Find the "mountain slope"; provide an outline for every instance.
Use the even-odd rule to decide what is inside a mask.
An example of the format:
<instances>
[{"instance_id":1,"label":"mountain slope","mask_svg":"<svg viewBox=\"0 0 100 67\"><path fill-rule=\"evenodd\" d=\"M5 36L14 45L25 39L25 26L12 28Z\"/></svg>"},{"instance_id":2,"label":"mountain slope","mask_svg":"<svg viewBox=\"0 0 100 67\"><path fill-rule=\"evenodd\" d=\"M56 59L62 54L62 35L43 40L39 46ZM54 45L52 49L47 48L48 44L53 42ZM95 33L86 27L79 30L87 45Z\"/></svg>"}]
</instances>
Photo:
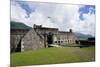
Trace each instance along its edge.
<instances>
[{"instance_id":1,"label":"mountain slope","mask_svg":"<svg viewBox=\"0 0 100 67\"><path fill-rule=\"evenodd\" d=\"M79 38L86 38L95 37L89 34L85 35L87 34L83 34L81 33L75 32L74 34Z\"/></svg>"},{"instance_id":2,"label":"mountain slope","mask_svg":"<svg viewBox=\"0 0 100 67\"><path fill-rule=\"evenodd\" d=\"M32 29L32 28L28 26L23 23L19 22L11 21L10 24L10 28L13 29Z\"/></svg>"}]
</instances>

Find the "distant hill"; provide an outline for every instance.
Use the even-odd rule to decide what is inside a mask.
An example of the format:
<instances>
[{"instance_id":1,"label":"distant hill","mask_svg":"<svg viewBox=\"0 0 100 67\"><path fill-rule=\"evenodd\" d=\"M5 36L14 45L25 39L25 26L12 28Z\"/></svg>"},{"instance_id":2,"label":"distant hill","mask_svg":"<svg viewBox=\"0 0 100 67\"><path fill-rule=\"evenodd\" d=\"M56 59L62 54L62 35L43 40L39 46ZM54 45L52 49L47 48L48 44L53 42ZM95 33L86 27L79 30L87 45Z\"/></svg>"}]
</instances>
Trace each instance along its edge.
<instances>
[{"instance_id":1,"label":"distant hill","mask_svg":"<svg viewBox=\"0 0 100 67\"><path fill-rule=\"evenodd\" d=\"M75 31L75 35L79 38L86 38L95 37L93 36L88 34L88 35L76 32Z\"/></svg>"},{"instance_id":2,"label":"distant hill","mask_svg":"<svg viewBox=\"0 0 100 67\"><path fill-rule=\"evenodd\" d=\"M32 28L28 26L23 23L19 22L11 21L10 24L10 28L13 29L32 29Z\"/></svg>"}]
</instances>

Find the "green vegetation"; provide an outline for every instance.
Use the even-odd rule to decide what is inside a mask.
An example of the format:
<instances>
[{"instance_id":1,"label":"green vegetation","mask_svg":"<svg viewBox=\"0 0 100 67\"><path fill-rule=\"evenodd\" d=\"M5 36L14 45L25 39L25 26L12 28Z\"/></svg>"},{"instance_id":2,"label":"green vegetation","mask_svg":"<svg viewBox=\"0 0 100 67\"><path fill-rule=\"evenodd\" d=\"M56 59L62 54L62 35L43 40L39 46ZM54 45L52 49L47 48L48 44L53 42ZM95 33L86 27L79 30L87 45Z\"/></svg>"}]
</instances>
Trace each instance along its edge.
<instances>
[{"instance_id":1,"label":"green vegetation","mask_svg":"<svg viewBox=\"0 0 100 67\"><path fill-rule=\"evenodd\" d=\"M11 53L11 65L12 67L15 66L20 66L29 65L33 65L48 64L52 64L65 63L80 62L84 62L95 61L95 47L93 46L91 47L87 47L81 48L77 47L73 47L59 48L55 48L53 47L49 48L45 48L33 51L22 52L16 53Z\"/></svg>"},{"instance_id":2,"label":"green vegetation","mask_svg":"<svg viewBox=\"0 0 100 67\"><path fill-rule=\"evenodd\" d=\"M87 40L89 38L79 38L79 40Z\"/></svg>"},{"instance_id":3,"label":"green vegetation","mask_svg":"<svg viewBox=\"0 0 100 67\"><path fill-rule=\"evenodd\" d=\"M19 22L11 21L10 25L11 29L30 29L32 28L28 26L23 23Z\"/></svg>"}]
</instances>

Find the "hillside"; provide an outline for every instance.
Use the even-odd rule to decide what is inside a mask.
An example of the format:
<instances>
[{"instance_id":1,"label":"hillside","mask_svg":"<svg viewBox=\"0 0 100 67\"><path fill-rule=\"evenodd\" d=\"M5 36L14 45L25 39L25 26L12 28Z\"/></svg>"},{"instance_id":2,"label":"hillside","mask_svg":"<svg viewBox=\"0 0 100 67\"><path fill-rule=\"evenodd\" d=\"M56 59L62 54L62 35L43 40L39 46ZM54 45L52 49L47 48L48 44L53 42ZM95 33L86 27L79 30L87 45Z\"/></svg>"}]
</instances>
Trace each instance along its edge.
<instances>
[{"instance_id":1,"label":"hillside","mask_svg":"<svg viewBox=\"0 0 100 67\"><path fill-rule=\"evenodd\" d=\"M88 39L86 38L94 37L94 36L87 34L88 35L76 32L74 32L77 37L79 38L83 38Z\"/></svg>"},{"instance_id":2,"label":"hillside","mask_svg":"<svg viewBox=\"0 0 100 67\"><path fill-rule=\"evenodd\" d=\"M11 21L10 24L10 28L13 29L32 29L32 28L28 26L23 23L19 22Z\"/></svg>"}]
</instances>

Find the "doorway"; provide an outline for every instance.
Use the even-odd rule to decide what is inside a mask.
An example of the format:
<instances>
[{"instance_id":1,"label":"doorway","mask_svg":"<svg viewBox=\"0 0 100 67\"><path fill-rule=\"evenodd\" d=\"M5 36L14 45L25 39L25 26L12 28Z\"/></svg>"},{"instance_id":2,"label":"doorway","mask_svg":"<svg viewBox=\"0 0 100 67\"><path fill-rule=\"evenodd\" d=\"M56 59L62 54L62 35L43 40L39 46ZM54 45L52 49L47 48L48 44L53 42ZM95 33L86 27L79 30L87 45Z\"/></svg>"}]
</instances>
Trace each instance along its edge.
<instances>
[{"instance_id":1,"label":"doorway","mask_svg":"<svg viewBox=\"0 0 100 67\"><path fill-rule=\"evenodd\" d=\"M53 44L53 34L51 33L50 32L47 36L47 43L49 44Z\"/></svg>"}]
</instances>

